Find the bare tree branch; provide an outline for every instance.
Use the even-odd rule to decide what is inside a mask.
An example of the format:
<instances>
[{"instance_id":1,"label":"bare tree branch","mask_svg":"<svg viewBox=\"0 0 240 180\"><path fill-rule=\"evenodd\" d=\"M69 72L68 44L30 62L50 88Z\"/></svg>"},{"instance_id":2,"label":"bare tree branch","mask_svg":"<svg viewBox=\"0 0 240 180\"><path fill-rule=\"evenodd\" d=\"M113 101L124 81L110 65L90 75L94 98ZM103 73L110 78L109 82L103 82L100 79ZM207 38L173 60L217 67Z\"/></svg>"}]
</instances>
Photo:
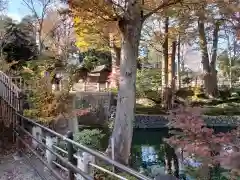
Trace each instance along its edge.
<instances>
[{"instance_id":1,"label":"bare tree branch","mask_svg":"<svg viewBox=\"0 0 240 180\"><path fill-rule=\"evenodd\" d=\"M8 1L6 0L0 0L0 13L2 13L7 7Z\"/></svg>"},{"instance_id":2,"label":"bare tree branch","mask_svg":"<svg viewBox=\"0 0 240 180\"><path fill-rule=\"evenodd\" d=\"M37 23L38 27L37 26L38 37L39 45L40 55L41 53L43 44L46 37L43 37L43 29L45 16L47 15L48 11L48 10L50 6L53 2L55 0L22 0L22 1L27 8L32 12L35 17L35 19ZM40 11L39 9L38 11L39 7L36 7L36 1L41 7ZM53 28L55 27L54 25ZM39 14L38 12L39 10Z\"/></svg>"},{"instance_id":3,"label":"bare tree branch","mask_svg":"<svg viewBox=\"0 0 240 180\"><path fill-rule=\"evenodd\" d=\"M142 21L144 21L148 18L155 13L156 13L160 10L167 7L181 2L183 0L175 0L172 2L164 2L156 8L152 10L152 11L148 13L143 16Z\"/></svg>"}]
</instances>

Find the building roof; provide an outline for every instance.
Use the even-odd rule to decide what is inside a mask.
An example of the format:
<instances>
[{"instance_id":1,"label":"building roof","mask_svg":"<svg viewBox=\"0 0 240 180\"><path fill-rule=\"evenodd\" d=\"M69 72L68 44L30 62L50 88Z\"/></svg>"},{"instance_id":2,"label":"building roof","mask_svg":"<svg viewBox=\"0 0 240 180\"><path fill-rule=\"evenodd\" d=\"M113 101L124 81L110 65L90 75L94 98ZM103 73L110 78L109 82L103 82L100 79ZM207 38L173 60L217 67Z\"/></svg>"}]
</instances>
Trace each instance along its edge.
<instances>
[{"instance_id":1,"label":"building roof","mask_svg":"<svg viewBox=\"0 0 240 180\"><path fill-rule=\"evenodd\" d=\"M97 66L89 73L97 73L101 72L105 70L109 70L108 69L106 65L99 65L101 66Z\"/></svg>"}]
</instances>

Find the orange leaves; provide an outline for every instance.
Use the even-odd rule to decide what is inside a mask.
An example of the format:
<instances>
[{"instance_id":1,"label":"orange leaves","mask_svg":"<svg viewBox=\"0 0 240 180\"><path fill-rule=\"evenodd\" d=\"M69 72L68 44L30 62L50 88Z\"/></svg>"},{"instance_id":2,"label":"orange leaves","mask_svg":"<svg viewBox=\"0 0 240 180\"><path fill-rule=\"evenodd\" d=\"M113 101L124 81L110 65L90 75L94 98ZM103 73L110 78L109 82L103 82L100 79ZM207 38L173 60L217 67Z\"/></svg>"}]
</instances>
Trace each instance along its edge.
<instances>
[{"instance_id":1,"label":"orange leaves","mask_svg":"<svg viewBox=\"0 0 240 180\"><path fill-rule=\"evenodd\" d=\"M69 3L70 8L73 10L74 15L82 16L86 16L91 17L94 19L100 17L103 19L108 20L112 19L114 15L113 9L112 8L109 4L104 1L106 0L90 0L92 1L84 0L80 0L82 1L76 0L70 0Z\"/></svg>"},{"instance_id":2,"label":"orange leaves","mask_svg":"<svg viewBox=\"0 0 240 180\"><path fill-rule=\"evenodd\" d=\"M73 112L76 116L80 116L87 115L89 113L90 113L91 108L86 108L84 109L77 109Z\"/></svg>"},{"instance_id":3,"label":"orange leaves","mask_svg":"<svg viewBox=\"0 0 240 180\"><path fill-rule=\"evenodd\" d=\"M73 2L75 6L71 5L74 11L73 10L74 22L75 29L77 36L77 45L80 49L84 51L90 48L99 49L104 49L109 48L109 33L112 33L114 35L115 39L119 39L119 33L117 23L116 21L111 21L114 16L114 14L112 10L112 7L109 7L105 1L98 1L94 1L86 2L86 4L81 4L84 2L78 2L78 3L74 1Z\"/></svg>"},{"instance_id":4,"label":"orange leaves","mask_svg":"<svg viewBox=\"0 0 240 180\"><path fill-rule=\"evenodd\" d=\"M209 164L214 163L217 157L217 155L213 152L219 152L222 145L229 145L234 138L236 136L232 133L214 133L214 129L208 128L200 115L201 115L200 109L194 108L186 109L182 108L172 113L170 117L170 127L178 130L173 132L173 136L166 141L174 146L181 147L185 152L192 153L199 158L208 160Z\"/></svg>"}]
</instances>

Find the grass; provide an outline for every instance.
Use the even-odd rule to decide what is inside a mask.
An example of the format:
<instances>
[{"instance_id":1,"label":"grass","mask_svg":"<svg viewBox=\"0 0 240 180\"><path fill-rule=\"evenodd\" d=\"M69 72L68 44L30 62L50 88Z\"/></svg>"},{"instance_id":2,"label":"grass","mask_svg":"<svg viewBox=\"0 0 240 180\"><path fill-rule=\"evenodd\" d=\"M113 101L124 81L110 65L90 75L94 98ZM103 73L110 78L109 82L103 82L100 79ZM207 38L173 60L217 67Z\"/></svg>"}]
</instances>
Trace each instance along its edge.
<instances>
[{"instance_id":1,"label":"grass","mask_svg":"<svg viewBox=\"0 0 240 180\"><path fill-rule=\"evenodd\" d=\"M162 115L166 114L166 110L165 112L160 105L146 106L145 106L141 104L136 104L136 114L148 114L155 115L157 114Z\"/></svg>"},{"instance_id":2,"label":"grass","mask_svg":"<svg viewBox=\"0 0 240 180\"><path fill-rule=\"evenodd\" d=\"M231 103L223 103L215 105L208 105L212 103L209 103L207 106L206 104L202 107L205 107L206 111L205 109L204 115L214 116L223 115L229 116L240 115L240 101L239 103L233 102L229 102ZM137 104L136 107L136 114L140 114L159 115L165 115L167 114L166 111L161 108L162 107L158 105L152 106L146 106L139 104Z\"/></svg>"},{"instance_id":3,"label":"grass","mask_svg":"<svg viewBox=\"0 0 240 180\"><path fill-rule=\"evenodd\" d=\"M211 106L206 110L204 114L207 115L215 116L220 115L232 116L236 115L240 115L240 103L232 102L228 103L223 103L215 106Z\"/></svg>"},{"instance_id":4,"label":"grass","mask_svg":"<svg viewBox=\"0 0 240 180\"><path fill-rule=\"evenodd\" d=\"M206 98L202 97L195 96L194 97L192 89L190 92L188 89L182 89L184 90L178 92L179 97L185 96L183 98L183 99L187 99L191 106L200 107L201 107L205 110L204 114L206 115L210 115L214 116L223 115L231 116L236 115L240 115L240 93L238 92L232 91L221 91L220 95L221 95L219 98L211 99ZM150 100L147 100L146 98L141 101L137 101L136 110L136 114L146 114L165 115L167 114L165 110L158 104L155 103Z\"/></svg>"}]
</instances>

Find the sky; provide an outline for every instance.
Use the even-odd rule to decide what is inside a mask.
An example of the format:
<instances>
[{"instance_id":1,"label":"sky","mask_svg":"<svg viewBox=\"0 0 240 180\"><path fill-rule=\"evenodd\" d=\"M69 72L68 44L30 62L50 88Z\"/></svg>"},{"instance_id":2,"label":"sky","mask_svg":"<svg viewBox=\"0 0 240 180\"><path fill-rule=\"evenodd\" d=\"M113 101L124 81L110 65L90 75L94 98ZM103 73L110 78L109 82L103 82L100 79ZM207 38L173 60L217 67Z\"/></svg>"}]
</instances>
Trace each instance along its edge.
<instances>
[{"instance_id":1,"label":"sky","mask_svg":"<svg viewBox=\"0 0 240 180\"><path fill-rule=\"evenodd\" d=\"M31 11L23 4L22 0L9 0L7 15L13 19L19 21L25 16L31 14ZM187 51L185 54L185 65L187 66L194 71L197 72L201 71L201 67L200 64L201 59L200 52L198 51L196 51L190 48ZM52 7L57 8L58 8L60 4L59 1L60 0L56 0L56 2L54 6ZM41 8L42 7L38 8L41 9Z\"/></svg>"},{"instance_id":2,"label":"sky","mask_svg":"<svg viewBox=\"0 0 240 180\"><path fill-rule=\"evenodd\" d=\"M31 12L26 6L23 2L22 0L9 0L7 12L7 15L13 19L19 21L25 16L31 14ZM60 7L63 7L63 4L60 3L59 0L53 0L54 2L52 6L51 5L52 9L56 9ZM33 6L35 7L40 7L36 10L42 11L40 10L44 8L41 5L37 4Z\"/></svg>"},{"instance_id":3,"label":"sky","mask_svg":"<svg viewBox=\"0 0 240 180\"><path fill-rule=\"evenodd\" d=\"M24 5L23 6L22 0L10 0L8 6L7 15L13 19L16 20L20 21L23 17L31 13L30 12Z\"/></svg>"},{"instance_id":4,"label":"sky","mask_svg":"<svg viewBox=\"0 0 240 180\"><path fill-rule=\"evenodd\" d=\"M13 19L19 21L25 16L32 13L31 12L23 3L22 0L10 0L9 3L8 8L7 15ZM189 50L188 51L185 55L185 62L187 66L194 71L199 71L200 69L200 55L198 52Z\"/></svg>"}]
</instances>

